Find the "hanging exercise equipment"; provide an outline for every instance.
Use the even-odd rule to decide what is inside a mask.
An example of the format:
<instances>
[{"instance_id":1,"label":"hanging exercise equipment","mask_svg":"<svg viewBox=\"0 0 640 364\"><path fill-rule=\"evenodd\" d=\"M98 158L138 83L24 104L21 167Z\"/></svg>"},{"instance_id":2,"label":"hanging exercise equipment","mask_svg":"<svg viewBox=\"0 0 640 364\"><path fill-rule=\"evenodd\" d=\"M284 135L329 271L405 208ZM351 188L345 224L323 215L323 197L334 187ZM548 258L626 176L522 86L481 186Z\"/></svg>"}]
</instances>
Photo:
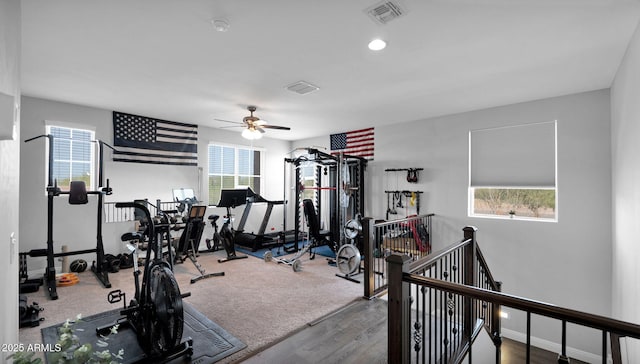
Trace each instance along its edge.
<instances>
[{"instance_id":1,"label":"hanging exercise equipment","mask_svg":"<svg viewBox=\"0 0 640 364\"><path fill-rule=\"evenodd\" d=\"M398 186L398 174L394 173L395 177L395 189L389 188L389 177L387 177L387 190L384 191L387 196L387 203L386 220L389 220L389 215L398 215L398 209L404 209L406 216L409 216L409 209L414 208L418 216L420 213L420 196L424 191L410 190L400 190ZM389 169L385 169L386 172L406 172L406 182L414 184L418 182L418 173L424 168L391 168Z\"/></svg>"},{"instance_id":2,"label":"hanging exercise equipment","mask_svg":"<svg viewBox=\"0 0 640 364\"><path fill-rule=\"evenodd\" d=\"M116 208L135 208L143 212L149 223L143 234L136 232L130 233L126 238L131 241L142 241L146 235L149 242L147 249L142 282L140 286L140 271L137 261L137 245L128 245L134 257L134 278L135 290L134 297L127 308L125 293L118 289L110 292L108 296L108 302L113 304L124 300L124 307L120 312L123 316L115 322L106 326L96 327L96 334L101 335L108 334L112 327L118 324L120 328L129 327L135 331L138 342L145 354L144 362L165 363L183 356L190 358L193 353L193 340L189 338L182 342L182 336L184 325L183 306L182 299L188 297L190 293L181 294L170 264L163 259L162 248L156 230L158 220L152 220L149 210L143 204L135 202L116 203Z\"/></svg>"},{"instance_id":3,"label":"hanging exercise equipment","mask_svg":"<svg viewBox=\"0 0 640 364\"><path fill-rule=\"evenodd\" d=\"M50 134L44 134L25 140L25 143L44 137L48 139L48 183L46 188L48 212L47 225L47 248L30 250L27 254L32 257L47 256L47 265L44 275L44 279L51 299L55 300L59 297L56 288L56 281L55 258L73 255L96 253L96 258L91 267L92 271L105 288L110 288L111 284L108 276L109 264L106 260L103 247L102 228L103 196L113 194L107 178L105 187L100 187L94 191L87 191L84 181L71 181L69 191L61 191L53 177L54 142L57 138ZM69 204L76 205L88 203L89 194L97 195L97 239L96 248L83 250L54 253L53 228L54 198L61 195L69 195ZM110 145L99 140L95 140L99 148L98 181L100 186L104 186L103 161L104 145L113 150Z\"/></svg>"}]
</instances>

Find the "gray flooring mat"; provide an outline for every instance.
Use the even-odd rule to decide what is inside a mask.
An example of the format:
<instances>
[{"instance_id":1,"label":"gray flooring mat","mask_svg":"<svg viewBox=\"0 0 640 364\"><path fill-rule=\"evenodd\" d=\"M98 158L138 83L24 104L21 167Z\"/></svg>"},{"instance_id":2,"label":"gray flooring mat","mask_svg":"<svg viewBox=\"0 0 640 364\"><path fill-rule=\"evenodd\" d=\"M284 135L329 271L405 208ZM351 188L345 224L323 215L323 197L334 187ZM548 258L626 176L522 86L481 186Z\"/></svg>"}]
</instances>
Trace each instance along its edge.
<instances>
[{"instance_id":1,"label":"gray flooring mat","mask_svg":"<svg viewBox=\"0 0 640 364\"><path fill-rule=\"evenodd\" d=\"M170 362L174 364L190 362L205 363L213 363L245 348L245 344L218 325L210 320L197 310L184 301L184 318L185 322L183 334L183 341L190 337L193 339L193 348L194 352L190 360L179 358ZM94 331L96 327L110 324L116 321L120 316L120 308L84 318L73 326L74 332L78 337L81 343L91 343L95 352L105 350L95 345L99 338ZM123 363L134 363L144 359L143 350L138 345L135 333L130 329L121 329L117 334L109 336L107 349L115 353L124 348L124 358ZM63 323L41 329L44 344L54 346L58 339L58 329ZM50 356L47 354L47 363Z\"/></svg>"}]
</instances>

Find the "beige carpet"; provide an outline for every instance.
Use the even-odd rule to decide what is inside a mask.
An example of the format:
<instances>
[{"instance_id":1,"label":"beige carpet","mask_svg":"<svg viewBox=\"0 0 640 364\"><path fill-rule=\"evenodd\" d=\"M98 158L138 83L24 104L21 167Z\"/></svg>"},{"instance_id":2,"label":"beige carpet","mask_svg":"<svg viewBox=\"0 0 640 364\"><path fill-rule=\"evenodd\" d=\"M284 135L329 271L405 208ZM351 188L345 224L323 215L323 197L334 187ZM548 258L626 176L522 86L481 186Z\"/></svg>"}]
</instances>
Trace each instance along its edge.
<instances>
[{"instance_id":1,"label":"beige carpet","mask_svg":"<svg viewBox=\"0 0 640 364\"><path fill-rule=\"evenodd\" d=\"M226 276L208 278L190 285L190 279L198 275L198 271L189 260L175 266L174 270L182 292L191 292L191 296L185 299L199 311L246 344L247 348L224 359L218 363L238 363L312 322L362 297L363 286L335 276L337 268L328 265L325 257L317 256L315 260L308 260L308 254L302 260L302 271L296 273L287 265L266 262L254 257L219 264L216 259L225 257L224 252L202 253L197 260L208 273L224 271ZM121 303L112 305L107 302L107 293L113 289L120 289L126 293L128 301L134 294L132 269L125 269L109 275L112 286L111 290L103 288L90 271L79 274L80 282L74 286L58 288L59 300L48 300L44 286L38 292L28 294L29 303L36 301L45 309L40 316L45 318L40 327L20 329L20 341L25 344L41 342L40 328L75 318L78 314L87 316L120 307ZM118 348L109 348L114 352Z\"/></svg>"}]
</instances>

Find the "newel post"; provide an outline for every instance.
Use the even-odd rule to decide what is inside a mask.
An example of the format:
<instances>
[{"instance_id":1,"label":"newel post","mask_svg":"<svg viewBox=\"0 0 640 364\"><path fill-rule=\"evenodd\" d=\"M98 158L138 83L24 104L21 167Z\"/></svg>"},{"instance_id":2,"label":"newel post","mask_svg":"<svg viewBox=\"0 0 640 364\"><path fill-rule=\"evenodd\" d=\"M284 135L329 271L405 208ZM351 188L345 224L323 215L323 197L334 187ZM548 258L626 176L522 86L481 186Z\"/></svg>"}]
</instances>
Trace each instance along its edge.
<instances>
[{"instance_id":1,"label":"newel post","mask_svg":"<svg viewBox=\"0 0 640 364\"><path fill-rule=\"evenodd\" d=\"M500 314L501 310L501 306L496 303L492 303L492 320L491 324L493 341L496 348L496 364L501 364L501 346L502 342L501 333L501 318ZM502 292L502 282L496 282L497 286L496 292Z\"/></svg>"},{"instance_id":2,"label":"newel post","mask_svg":"<svg viewBox=\"0 0 640 364\"><path fill-rule=\"evenodd\" d=\"M476 274L477 270L476 247L477 247L476 236L477 228L472 226L467 226L463 228L464 236L464 240L470 240L470 242L463 247L463 284L469 286L476 286ZM464 297L463 304L463 337L471 342L474 326L474 300L470 297Z\"/></svg>"},{"instance_id":3,"label":"newel post","mask_svg":"<svg viewBox=\"0 0 640 364\"><path fill-rule=\"evenodd\" d=\"M364 265L364 296L369 299L373 297L375 288L374 283L374 269L373 265L374 259L373 254L375 247L374 226L373 228L374 220L369 217L365 217L362 221L362 226Z\"/></svg>"},{"instance_id":4,"label":"newel post","mask_svg":"<svg viewBox=\"0 0 640 364\"><path fill-rule=\"evenodd\" d=\"M411 343L411 307L410 284L402 281L404 273L409 273L409 264L411 260L410 256L394 253L386 258L388 266L388 363L410 363Z\"/></svg>"}]
</instances>

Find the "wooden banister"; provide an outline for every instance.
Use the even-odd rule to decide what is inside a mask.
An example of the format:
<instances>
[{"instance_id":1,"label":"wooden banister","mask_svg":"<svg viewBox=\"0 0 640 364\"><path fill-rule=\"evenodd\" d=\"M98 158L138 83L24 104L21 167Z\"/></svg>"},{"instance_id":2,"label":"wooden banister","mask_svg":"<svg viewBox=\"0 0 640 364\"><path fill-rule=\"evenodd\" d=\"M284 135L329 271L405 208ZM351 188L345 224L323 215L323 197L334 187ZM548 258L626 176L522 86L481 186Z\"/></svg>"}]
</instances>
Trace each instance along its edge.
<instances>
[{"instance_id":1,"label":"wooden banister","mask_svg":"<svg viewBox=\"0 0 640 364\"><path fill-rule=\"evenodd\" d=\"M640 326L632 323L562 307L551 304L494 291L452 283L435 279L404 273L403 278L404 282L435 288L456 294L467 296L484 301L496 303L505 306L560 320L605 331L622 336L626 336L640 339Z\"/></svg>"}]
</instances>

